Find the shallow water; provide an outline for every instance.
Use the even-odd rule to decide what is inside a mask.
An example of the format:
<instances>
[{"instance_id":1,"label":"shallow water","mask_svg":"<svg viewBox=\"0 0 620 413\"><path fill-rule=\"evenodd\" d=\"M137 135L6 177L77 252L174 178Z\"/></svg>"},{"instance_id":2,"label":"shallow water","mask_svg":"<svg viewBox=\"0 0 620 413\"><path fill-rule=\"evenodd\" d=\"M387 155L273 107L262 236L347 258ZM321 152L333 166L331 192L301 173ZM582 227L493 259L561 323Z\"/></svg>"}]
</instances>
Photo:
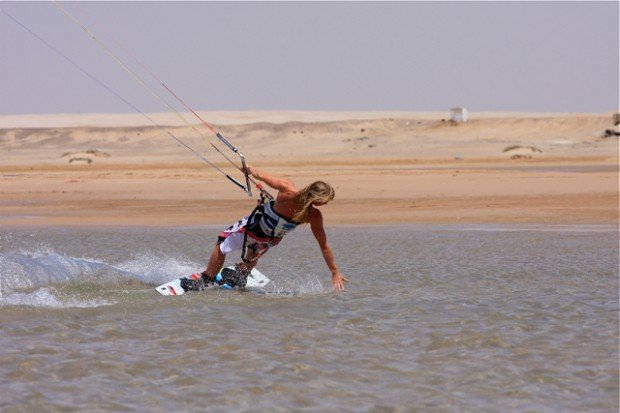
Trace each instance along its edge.
<instances>
[{"instance_id":1,"label":"shallow water","mask_svg":"<svg viewBox=\"0 0 620 413\"><path fill-rule=\"evenodd\" d=\"M3 230L0 236L0 406L1 412L40 411L355 411L617 412L619 407L618 232L615 226L387 226L383 227L336 227L328 232L342 270L351 280L345 293L332 294L327 270L308 229L297 230L262 260L258 268L272 279L264 294L213 289L176 297L159 297L153 286L204 267L218 227L151 229L138 228Z\"/></svg>"}]
</instances>

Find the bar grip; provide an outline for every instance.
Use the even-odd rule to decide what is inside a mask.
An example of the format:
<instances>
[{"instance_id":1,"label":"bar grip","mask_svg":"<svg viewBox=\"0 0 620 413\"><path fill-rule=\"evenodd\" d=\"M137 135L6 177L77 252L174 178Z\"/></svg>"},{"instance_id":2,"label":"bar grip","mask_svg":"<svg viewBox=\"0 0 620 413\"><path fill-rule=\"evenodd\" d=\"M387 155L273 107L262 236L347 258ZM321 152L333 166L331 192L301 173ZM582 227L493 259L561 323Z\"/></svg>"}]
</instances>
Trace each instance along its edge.
<instances>
[{"instance_id":1,"label":"bar grip","mask_svg":"<svg viewBox=\"0 0 620 413\"><path fill-rule=\"evenodd\" d=\"M241 188L246 192L248 192L248 189L241 183L233 177L227 174L226 173L226 177L232 182Z\"/></svg>"}]
</instances>

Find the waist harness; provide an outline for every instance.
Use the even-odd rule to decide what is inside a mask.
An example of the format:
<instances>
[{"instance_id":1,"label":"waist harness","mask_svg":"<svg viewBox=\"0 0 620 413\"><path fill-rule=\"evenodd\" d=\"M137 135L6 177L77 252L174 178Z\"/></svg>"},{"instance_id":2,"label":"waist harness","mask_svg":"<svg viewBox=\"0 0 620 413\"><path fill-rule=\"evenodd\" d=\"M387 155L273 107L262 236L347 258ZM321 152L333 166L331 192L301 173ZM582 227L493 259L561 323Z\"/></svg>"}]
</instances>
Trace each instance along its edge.
<instances>
[{"instance_id":1,"label":"waist harness","mask_svg":"<svg viewBox=\"0 0 620 413\"><path fill-rule=\"evenodd\" d=\"M253 210L248 219L245 231L241 257L244 262L256 261L262 255L263 255L270 246L277 245L284 235L296 228L298 223L287 218L277 213L273 207L276 201L265 202L265 197L261 194L257 207ZM248 237L251 232L250 236L265 246L258 251L254 251L255 255L252 259L246 258L246 254L248 245Z\"/></svg>"}]
</instances>

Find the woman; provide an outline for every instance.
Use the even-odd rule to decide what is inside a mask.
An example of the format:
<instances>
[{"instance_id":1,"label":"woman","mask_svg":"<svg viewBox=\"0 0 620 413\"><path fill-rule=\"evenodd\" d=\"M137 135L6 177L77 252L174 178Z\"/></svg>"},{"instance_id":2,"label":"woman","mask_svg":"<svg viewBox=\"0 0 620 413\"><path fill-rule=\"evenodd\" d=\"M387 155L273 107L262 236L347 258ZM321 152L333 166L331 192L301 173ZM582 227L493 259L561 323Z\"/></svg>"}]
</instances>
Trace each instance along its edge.
<instances>
[{"instance_id":1,"label":"woman","mask_svg":"<svg viewBox=\"0 0 620 413\"><path fill-rule=\"evenodd\" d=\"M257 261L269 248L278 244L284 235L300 224L309 224L318 243L326 263L331 271L334 291L344 290L344 283L348 281L339 270L324 230L322 213L317 207L324 205L334 198L335 191L328 183L317 181L300 190L291 181L273 176L248 165L245 171L254 178L263 182L278 192L276 199L258 207L251 215L233 225L221 233L211 256L206 270L201 274L206 283L220 282L216 278L225 261L226 254L233 251L241 251L243 263L237 265L237 274L228 274L234 278L240 276L244 280L237 284L245 285L245 278L255 265Z\"/></svg>"}]
</instances>

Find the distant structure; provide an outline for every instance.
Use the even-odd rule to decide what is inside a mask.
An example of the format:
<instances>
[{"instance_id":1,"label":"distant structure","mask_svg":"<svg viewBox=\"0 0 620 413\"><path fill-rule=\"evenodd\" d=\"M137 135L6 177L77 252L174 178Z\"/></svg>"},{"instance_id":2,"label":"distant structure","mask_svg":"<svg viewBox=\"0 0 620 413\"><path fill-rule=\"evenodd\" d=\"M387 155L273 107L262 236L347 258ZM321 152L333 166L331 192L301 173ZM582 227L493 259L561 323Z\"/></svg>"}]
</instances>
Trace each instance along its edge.
<instances>
[{"instance_id":1,"label":"distant structure","mask_svg":"<svg viewBox=\"0 0 620 413\"><path fill-rule=\"evenodd\" d=\"M602 137L620 136L620 113L614 113L613 116L613 121L615 128L616 129L606 129Z\"/></svg>"},{"instance_id":2,"label":"distant structure","mask_svg":"<svg viewBox=\"0 0 620 413\"><path fill-rule=\"evenodd\" d=\"M466 108L462 107L455 107L450 110L451 112L451 121L456 122L467 122L468 120L468 112Z\"/></svg>"}]
</instances>

